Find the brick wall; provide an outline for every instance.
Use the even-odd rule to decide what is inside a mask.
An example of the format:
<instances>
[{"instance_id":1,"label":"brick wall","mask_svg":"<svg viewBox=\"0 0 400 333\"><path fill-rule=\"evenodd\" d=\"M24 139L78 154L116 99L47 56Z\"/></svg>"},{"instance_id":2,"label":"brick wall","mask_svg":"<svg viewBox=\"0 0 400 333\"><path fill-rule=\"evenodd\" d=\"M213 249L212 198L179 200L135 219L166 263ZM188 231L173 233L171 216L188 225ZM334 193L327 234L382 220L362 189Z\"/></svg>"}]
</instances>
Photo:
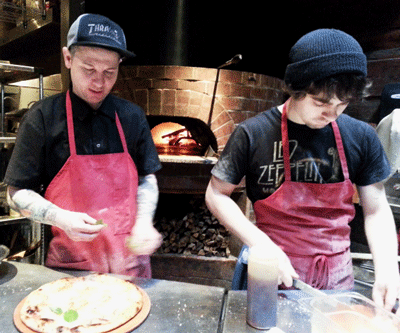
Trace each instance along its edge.
<instances>
[{"instance_id":1,"label":"brick wall","mask_svg":"<svg viewBox=\"0 0 400 333\"><path fill-rule=\"evenodd\" d=\"M199 119L208 124L217 73L217 69L179 66L121 66L120 76L115 86L113 93L140 105L145 111L147 115L185 116ZM218 151L222 151L236 124L282 102L284 97L282 90L283 82L279 79L260 74L222 69L220 70L210 126L217 140L218 146Z\"/></svg>"}]
</instances>

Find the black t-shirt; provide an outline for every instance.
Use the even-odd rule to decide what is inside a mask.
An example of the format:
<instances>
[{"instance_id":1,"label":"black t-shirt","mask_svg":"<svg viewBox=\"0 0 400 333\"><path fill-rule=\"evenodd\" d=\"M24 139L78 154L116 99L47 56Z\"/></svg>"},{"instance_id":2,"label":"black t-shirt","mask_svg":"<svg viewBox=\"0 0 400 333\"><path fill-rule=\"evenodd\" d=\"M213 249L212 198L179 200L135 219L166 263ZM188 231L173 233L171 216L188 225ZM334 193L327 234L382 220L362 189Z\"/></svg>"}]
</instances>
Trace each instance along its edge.
<instances>
[{"instance_id":1,"label":"black t-shirt","mask_svg":"<svg viewBox=\"0 0 400 333\"><path fill-rule=\"evenodd\" d=\"M267 197L271 194L282 184L284 177L281 136L281 112L275 107L239 124L230 137L225 148L212 172L215 177L232 184L238 184L246 176L246 189L249 199L253 202ZM343 175L331 124L321 129L312 129L306 126L295 123L288 120L288 126L292 182L332 183L343 181ZM382 181L390 175L390 166L383 149L374 129L367 123L357 120L343 113L337 120L343 143L351 181L357 185L364 186Z\"/></svg>"},{"instance_id":2,"label":"black t-shirt","mask_svg":"<svg viewBox=\"0 0 400 333\"><path fill-rule=\"evenodd\" d=\"M6 184L21 188L38 190L46 188L65 163L70 155L67 130L66 109L65 102L67 94L61 93L47 98L36 103L26 114L19 127L16 144L8 166L4 180ZM158 171L161 167L157 152L152 139L149 127L144 111L138 106L130 102L111 95L106 98L98 110L94 110L85 102L71 92L71 98L77 154L82 155L88 154L92 155L123 152L123 148L115 121L115 111L118 115L125 135L129 152L138 170L138 174L142 176Z\"/></svg>"}]
</instances>

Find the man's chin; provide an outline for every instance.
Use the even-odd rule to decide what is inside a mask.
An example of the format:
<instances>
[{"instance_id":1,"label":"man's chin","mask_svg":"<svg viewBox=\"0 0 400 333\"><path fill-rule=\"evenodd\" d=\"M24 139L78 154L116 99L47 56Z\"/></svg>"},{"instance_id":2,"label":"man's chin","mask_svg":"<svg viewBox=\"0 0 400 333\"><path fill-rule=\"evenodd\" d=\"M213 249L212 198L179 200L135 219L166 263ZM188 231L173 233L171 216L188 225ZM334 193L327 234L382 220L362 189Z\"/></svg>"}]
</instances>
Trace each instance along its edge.
<instances>
[{"instance_id":1,"label":"man's chin","mask_svg":"<svg viewBox=\"0 0 400 333\"><path fill-rule=\"evenodd\" d=\"M324 121L316 121L314 122L310 122L307 124L306 124L309 128L316 129L321 129L325 127L330 124L330 122Z\"/></svg>"}]
</instances>

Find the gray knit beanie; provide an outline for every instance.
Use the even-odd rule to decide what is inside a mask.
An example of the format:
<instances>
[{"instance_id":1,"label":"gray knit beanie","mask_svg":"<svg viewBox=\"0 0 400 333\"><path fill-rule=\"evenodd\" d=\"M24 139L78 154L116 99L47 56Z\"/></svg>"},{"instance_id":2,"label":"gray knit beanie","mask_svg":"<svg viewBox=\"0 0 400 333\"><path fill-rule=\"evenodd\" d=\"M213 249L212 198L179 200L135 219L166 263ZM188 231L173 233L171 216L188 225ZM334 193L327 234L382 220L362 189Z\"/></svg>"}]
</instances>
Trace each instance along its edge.
<instances>
[{"instance_id":1,"label":"gray knit beanie","mask_svg":"<svg viewBox=\"0 0 400 333\"><path fill-rule=\"evenodd\" d=\"M367 76L367 60L360 45L353 37L342 31L334 29L318 29L307 34L300 38L292 48L289 54L289 63L286 69L284 81L294 88L303 88L311 83L333 75L347 73L361 74Z\"/></svg>"}]
</instances>

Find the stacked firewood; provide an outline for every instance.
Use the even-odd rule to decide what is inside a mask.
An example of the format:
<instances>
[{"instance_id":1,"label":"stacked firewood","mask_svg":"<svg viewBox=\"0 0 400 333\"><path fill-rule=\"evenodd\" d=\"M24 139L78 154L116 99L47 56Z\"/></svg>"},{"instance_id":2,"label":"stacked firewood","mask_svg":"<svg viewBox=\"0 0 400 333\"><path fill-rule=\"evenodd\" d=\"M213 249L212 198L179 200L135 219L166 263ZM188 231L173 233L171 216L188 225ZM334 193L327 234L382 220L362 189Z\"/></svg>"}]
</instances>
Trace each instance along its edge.
<instances>
[{"instance_id":1,"label":"stacked firewood","mask_svg":"<svg viewBox=\"0 0 400 333\"><path fill-rule=\"evenodd\" d=\"M161 254L166 253L174 253L186 255L194 255L212 257L229 257L230 253L229 246L229 241L230 237L229 233L208 210L203 200L199 201L194 199L191 203L193 209L182 218L176 218L168 219L165 217L157 218L155 222L155 227L163 236L163 243L157 252Z\"/></svg>"}]
</instances>

